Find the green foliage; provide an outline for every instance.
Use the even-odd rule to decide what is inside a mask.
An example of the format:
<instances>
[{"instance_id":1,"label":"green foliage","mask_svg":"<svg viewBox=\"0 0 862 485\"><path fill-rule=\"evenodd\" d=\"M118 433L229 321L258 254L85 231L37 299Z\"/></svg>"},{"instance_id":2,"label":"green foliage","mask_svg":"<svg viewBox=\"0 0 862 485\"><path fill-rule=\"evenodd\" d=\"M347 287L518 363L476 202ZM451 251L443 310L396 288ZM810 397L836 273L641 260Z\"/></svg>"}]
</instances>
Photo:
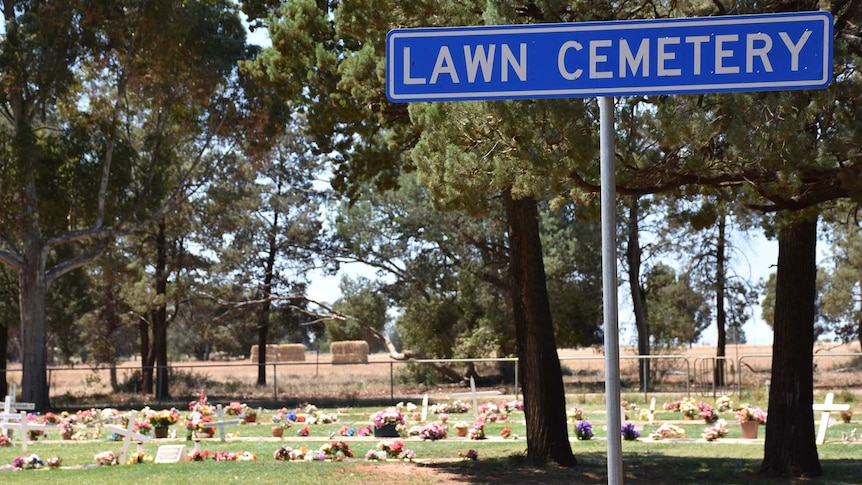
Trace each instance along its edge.
<instances>
[{"instance_id":1,"label":"green foliage","mask_svg":"<svg viewBox=\"0 0 862 485\"><path fill-rule=\"evenodd\" d=\"M349 340L366 340L369 344L369 350L374 353L385 349L385 345L371 330L383 335L389 319L387 315L388 302L381 290L381 284L373 282L363 277L353 280L345 276L341 281L340 288L342 296L334 305L334 309L339 313L346 316L344 320L330 320L326 322L326 334L330 342Z\"/></svg>"},{"instance_id":2,"label":"green foliage","mask_svg":"<svg viewBox=\"0 0 862 485\"><path fill-rule=\"evenodd\" d=\"M832 229L830 244L829 268L818 274L823 282L822 286L822 314L830 330L834 332L838 338L845 342L855 339L862 343L862 233L857 221L861 215L858 208L848 212L849 217L842 221L837 221L831 225Z\"/></svg>"},{"instance_id":3,"label":"green foliage","mask_svg":"<svg viewBox=\"0 0 862 485\"><path fill-rule=\"evenodd\" d=\"M664 264L657 264L652 267L646 276L647 308L651 325L650 335L654 346L661 347L672 347L694 343L702 330L708 323L708 313L704 297L692 288L690 279L687 274L678 275L674 269Z\"/></svg>"}]
</instances>

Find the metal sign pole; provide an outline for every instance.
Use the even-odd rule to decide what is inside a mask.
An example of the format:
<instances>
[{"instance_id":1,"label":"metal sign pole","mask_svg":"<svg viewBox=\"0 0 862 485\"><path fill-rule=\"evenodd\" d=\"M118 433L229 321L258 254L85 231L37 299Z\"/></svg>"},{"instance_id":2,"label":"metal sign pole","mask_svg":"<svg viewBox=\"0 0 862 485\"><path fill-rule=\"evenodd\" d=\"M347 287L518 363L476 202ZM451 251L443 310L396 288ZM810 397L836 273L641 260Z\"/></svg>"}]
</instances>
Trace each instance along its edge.
<instances>
[{"instance_id":1,"label":"metal sign pole","mask_svg":"<svg viewBox=\"0 0 862 485\"><path fill-rule=\"evenodd\" d=\"M605 371L607 427L607 465L609 485L619 485L623 484L622 465L622 458L620 398L620 369L616 259L616 238L615 217L616 203L615 180L615 131L614 98L610 96L599 97L600 117L600 156L602 251Z\"/></svg>"}]
</instances>

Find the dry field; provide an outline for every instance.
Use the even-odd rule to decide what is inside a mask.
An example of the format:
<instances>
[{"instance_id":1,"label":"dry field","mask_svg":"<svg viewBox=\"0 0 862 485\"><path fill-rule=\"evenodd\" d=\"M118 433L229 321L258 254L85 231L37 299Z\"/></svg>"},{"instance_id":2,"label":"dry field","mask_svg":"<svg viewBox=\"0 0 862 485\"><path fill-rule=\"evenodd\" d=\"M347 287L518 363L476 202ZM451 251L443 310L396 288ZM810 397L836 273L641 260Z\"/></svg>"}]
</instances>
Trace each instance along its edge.
<instances>
[{"instance_id":1,"label":"dry field","mask_svg":"<svg viewBox=\"0 0 862 485\"><path fill-rule=\"evenodd\" d=\"M172 362L171 396L193 397L201 387L224 398L251 399L271 401L329 399L342 401L379 400L410 397L427 393L441 397L462 395L470 390L463 384L411 385L404 377L408 364L390 359L387 354L371 354L367 364L333 364L329 354L307 352L305 362L285 362L266 365L266 387L257 387L258 365L248 360L199 362L195 361ZM715 390L712 385L714 347L695 346L678 355L659 357L652 361L656 392L701 394ZM117 394L111 391L109 369L80 365L73 367L51 367L49 371L51 402L86 402L93 399L110 402L139 401L143 398L131 388ZM815 361L815 387L820 389L862 391L862 362L858 343L848 345L817 345ZM727 349L727 373L730 392L763 387L770 377L771 346L732 346ZM567 393L578 394L601 393L604 380L604 356L599 349L563 349L558 352L564 368ZM496 379L479 380L479 390L507 395L515 393L514 366L509 365L505 375L493 364L481 363L476 365L481 376L496 375ZM638 365L634 348L622 348L621 370L624 392L636 392ZM120 383L128 381L131 375L140 369L140 361L127 361L117 367L117 378ZM20 382L20 365L13 364L8 371L11 382Z\"/></svg>"}]
</instances>

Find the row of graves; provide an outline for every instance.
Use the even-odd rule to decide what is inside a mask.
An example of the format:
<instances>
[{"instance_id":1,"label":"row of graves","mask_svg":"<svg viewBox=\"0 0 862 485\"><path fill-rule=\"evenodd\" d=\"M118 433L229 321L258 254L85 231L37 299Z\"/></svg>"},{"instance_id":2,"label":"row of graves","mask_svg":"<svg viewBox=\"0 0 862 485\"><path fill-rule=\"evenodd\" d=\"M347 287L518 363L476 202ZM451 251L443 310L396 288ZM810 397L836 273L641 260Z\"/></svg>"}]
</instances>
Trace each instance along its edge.
<instances>
[{"instance_id":1,"label":"row of graves","mask_svg":"<svg viewBox=\"0 0 862 485\"><path fill-rule=\"evenodd\" d=\"M6 397L0 419L0 447L20 447L21 453L8 464L0 464L0 470L13 470L60 467L59 456L44 460L29 451L41 441L91 442L100 440L116 444L112 448L95 454L91 463L72 464L72 468L153 462L158 464L203 461L255 461L258 455L248 452L209 451L203 447L208 443L272 442L276 445L271 458L280 461L336 461L358 459L377 461L400 460L413 461L417 455L407 447L411 441L460 440L467 442L486 440L519 440L525 429L523 403L517 400L479 401L480 397L489 397L488 393L477 393L474 386L472 392L462 397L472 397L472 403L455 395L446 400L431 404L426 394L420 406L407 402L366 414L344 408L327 413L310 404L273 410L256 409L240 402L212 405L203 390L184 412L176 409L122 411L111 409L39 414L25 411L29 404L16 401L13 393ZM644 439L667 442L694 440L761 443L756 429L767 421L766 411L749 404L734 405L730 398L723 396L712 405L685 397L665 404L657 411L655 398L645 407L623 401L621 409L622 437L627 440ZM597 439L593 424L608 433L604 411L586 411L574 406L569 413L573 440ZM829 393L823 403L815 404L814 409L819 412L818 443L826 442L827 428L837 423L836 412L849 423L852 416L849 404L834 404L834 396ZM478 460L479 450L472 449L458 451L458 459ZM855 428L841 433L841 441L849 443L859 442ZM697 439L685 431L701 428L700 419L708 425ZM371 444L364 456L354 456L353 447ZM740 426L730 425L721 417L731 412ZM744 429L752 422L754 435ZM589 420L594 413L598 419Z\"/></svg>"},{"instance_id":2,"label":"row of graves","mask_svg":"<svg viewBox=\"0 0 862 485\"><path fill-rule=\"evenodd\" d=\"M0 448L20 446L21 453L8 465L0 465L0 470L16 470L60 467L61 461L58 456L44 460L31 451L40 442L89 443L101 441L117 443L116 448L94 454L93 463L77 464L72 467L85 467L154 462L159 464L210 460L223 461L255 461L258 457L253 453L204 450L202 444L212 443L275 442L279 444L271 456L277 461L338 461L355 458L350 442L377 442L364 454L364 459L372 461L413 460L416 454L404 444L410 440L434 440L448 438L448 414L466 414L472 409L477 410L471 422L460 420L453 425L456 434L464 439L485 439L484 423L508 423L512 414L512 422L524 427L523 404L519 401L477 404L479 394L473 389L474 406L458 399L431 405L426 394L420 407L412 403L403 403L358 417L349 407L326 413L311 404L273 410L256 409L241 402L212 405L203 389L196 400L190 402L188 410L144 408L140 410L92 409L70 412L41 414L18 410L28 406L8 395L0 421ZM462 459L477 459L478 451L468 450L459 454ZM507 427L506 438L517 439L516 435ZM325 440L322 446L307 446Z\"/></svg>"}]
</instances>

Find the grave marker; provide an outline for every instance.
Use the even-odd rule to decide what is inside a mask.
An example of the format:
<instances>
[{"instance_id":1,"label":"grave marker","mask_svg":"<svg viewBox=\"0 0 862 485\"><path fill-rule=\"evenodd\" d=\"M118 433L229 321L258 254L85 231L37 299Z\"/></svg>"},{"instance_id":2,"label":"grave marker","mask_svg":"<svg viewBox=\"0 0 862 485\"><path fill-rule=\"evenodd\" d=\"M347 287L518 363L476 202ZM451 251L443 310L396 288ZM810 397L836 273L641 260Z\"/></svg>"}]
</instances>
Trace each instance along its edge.
<instances>
[{"instance_id":1,"label":"grave marker","mask_svg":"<svg viewBox=\"0 0 862 485\"><path fill-rule=\"evenodd\" d=\"M106 425L104 428L116 434L123 436L123 446L120 458L120 464L125 464L127 459L127 451L132 439L138 440L138 449L140 452L140 442L150 442L150 437L134 431L134 428L136 423L137 411L130 411L128 426L124 428L112 425Z\"/></svg>"},{"instance_id":2,"label":"grave marker","mask_svg":"<svg viewBox=\"0 0 862 485\"><path fill-rule=\"evenodd\" d=\"M29 439L29 431L45 431L46 427L46 424L28 423L26 418L27 414L25 411L21 411L19 415L19 422L15 423L9 422L0 423L0 427L9 430L21 430L22 452L25 456L27 453L27 447Z\"/></svg>"},{"instance_id":3,"label":"grave marker","mask_svg":"<svg viewBox=\"0 0 862 485\"><path fill-rule=\"evenodd\" d=\"M185 445L163 445L158 448L154 463L176 463L189 461L188 460L187 450Z\"/></svg>"},{"instance_id":4,"label":"grave marker","mask_svg":"<svg viewBox=\"0 0 862 485\"><path fill-rule=\"evenodd\" d=\"M35 411L35 403L23 402L16 402L17 386L14 382L9 384L10 391L6 398L7 404L4 404L4 412L11 412L12 410L21 411L23 410L28 411Z\"/></svg>"},{"instance_id":5,"label":"grave marker","mask_svg":"<svg viewBox=\"0 0 862 485\"><path fill-rule=\"evenodd\" d=\"M13 413L11 403L12 401L11 396L7 395L4 401L4 405L2 413L0 413L0 427L1 425L10 421L15 421L20 422L21 417L19 413ZM4 427L3 430L3 434L8 438L12 437L12 432Z\"/></svg>"},{"instance_id":6,"label":"grave marker","mask_svg":"<svg viewBox=\"0 0 862 485\"><path fill-rule=\"evenodd\" d=\"M225 442L225 432L224 427L230 425L238 425L239 421L238 419L223 421L223 408L220 403L217 407L217 421L205 423L205 427L214 427L218 428L220 439L221 442Z\"/></svg>"},{"instance_id":7,"label":"grave marker","mask_svg":"<svg viewBox=\"0 0 862 485\"><path fill-rule=\"evenodd\" d=\"M475 417L478 421L479 413L477 401L476 388L475 381L473 375L470 378L470 383L472 399Z\"/></svg>"},{"instance_id":8,"label":"grave marker","mask_svg":"<svg viewBox=\"0 0 862 485\"><path fill-rule=\"evenodd\" d=\"M650 402L649 414L648 419L649 424L653 424L655 416L655 409L656 399L653 397Z\"/></svg>"},{"instance_id":9,"label":"grave marker","mask_svg":"<svg viewBox=\"0 0 862 485\"><path fill-rule=\"evenodd\" d=\"M846 411L850 409L849 404L833 404L834 395L830 392L826 396L825 400L823 404L814 404L812 407L814 411L822 411L816 442L819 445L825 442L826 433L829 423L829 417L830 413L837 412Z\"/></svg>"},{"instance_id":10,"label":"grave marker","mask_svg":"<svg viewBox=\"0 0 862 485\"><path fill-rule=\"evenodd\" d=\"M425 423L427 418L428 404L428 397L427 393L426 393L423 398L422 404L421 421L423 423Z\"/></svg>"}]
</instances>

